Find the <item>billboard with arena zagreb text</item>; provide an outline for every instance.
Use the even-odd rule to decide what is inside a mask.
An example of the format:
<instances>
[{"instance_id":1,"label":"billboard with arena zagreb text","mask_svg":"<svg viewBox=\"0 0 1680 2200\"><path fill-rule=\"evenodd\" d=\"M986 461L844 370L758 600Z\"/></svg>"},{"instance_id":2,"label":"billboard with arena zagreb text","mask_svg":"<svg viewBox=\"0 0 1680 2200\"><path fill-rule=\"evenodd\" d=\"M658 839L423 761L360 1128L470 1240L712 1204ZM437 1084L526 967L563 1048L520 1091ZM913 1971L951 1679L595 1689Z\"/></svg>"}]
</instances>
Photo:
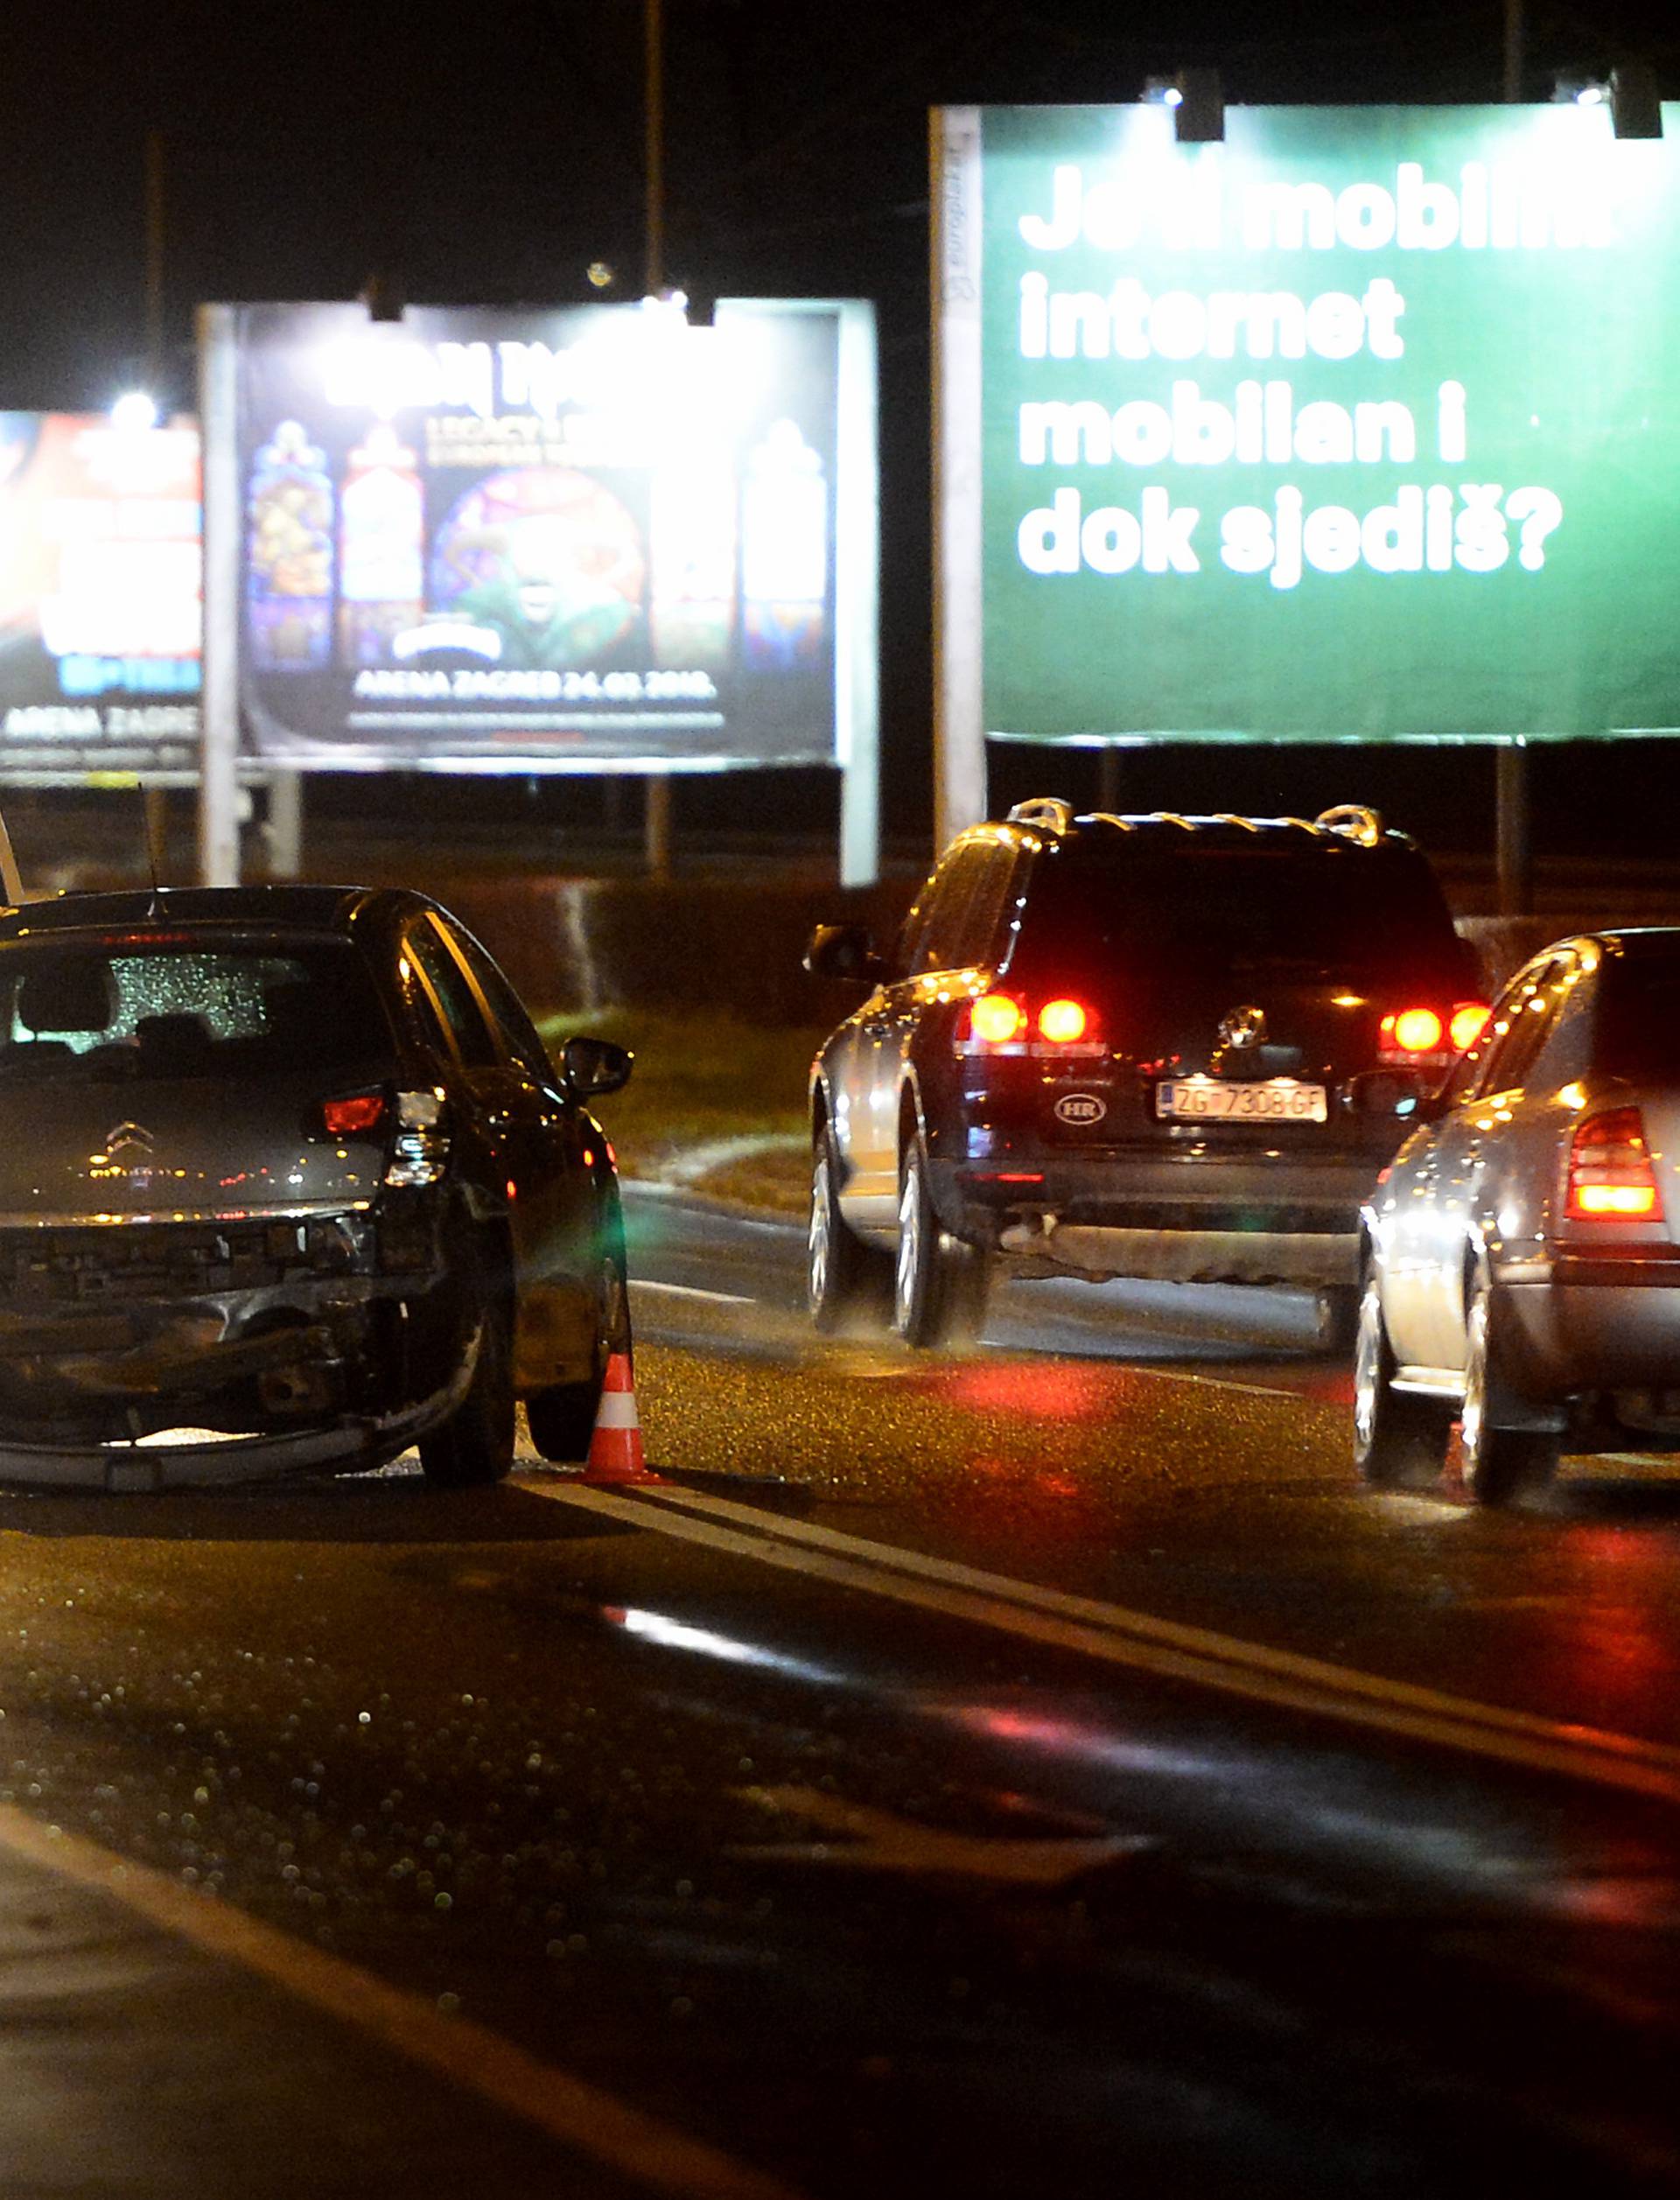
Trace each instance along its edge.
<instances>
[{"instance_id":1,"label":"billboard with arena zagreb text","mask_svg":"<svg viewBox=\"0 0 1680 2200\"><path fill-rule=\"evenodd\" d=\"M724 301L704 329L667 305L597 306L544 312L410 308L400 324L374 325L360 307L265 305L237 309L237 434L241 508L240 692L247 744L261 761L289 766L528 771L836 761L837 671L860 569L872 587L872 541L861 568L838 480L849 462L842 320L866 306Z\"/></svg>"},{"instance_id":2,"label":"billboard with arena zagreb text","mask_svg":"<svg viewBox=\"0 0 1680 2200\"><path fill-rule=\"evenodd\" d=\"M1223 144L1178 145L1167 107L950 109L941 118L940 270L942 641L978 657L970 688L949 676L945 704L993 737L1077 739L1533 740L1680 729L1680 660L1671 635L1680 554L1680 109L1667 108L1664 139L1617 142L1607 108L1228 109Z\"/></svg>"},{"instance_id":3,"label":"billboard with arena zagreb text","mask_svg":"<svg viewBox=\"0 0 1680 2200\"><path fill-rule=\"evenodd\" d=\"M200 444L196 424L183 419L157 429L119 426L106 416L0 411L0 778L55 781L141 770L180 774L196 768L200 732L201 580Z\"/></svg>"}]
</instances>

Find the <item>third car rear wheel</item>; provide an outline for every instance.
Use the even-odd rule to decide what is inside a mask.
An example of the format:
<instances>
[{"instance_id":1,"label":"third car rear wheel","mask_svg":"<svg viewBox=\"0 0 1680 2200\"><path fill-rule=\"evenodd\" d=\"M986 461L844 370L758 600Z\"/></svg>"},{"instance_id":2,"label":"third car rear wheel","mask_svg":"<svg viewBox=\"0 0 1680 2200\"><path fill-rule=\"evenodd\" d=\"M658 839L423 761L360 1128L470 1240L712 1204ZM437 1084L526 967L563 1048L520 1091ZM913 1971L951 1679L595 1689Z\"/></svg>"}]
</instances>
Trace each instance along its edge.
<instances>
[{"instance_id":1,"label":"third car rear wheel","mask_svg":"<svg viewBox=\"0 0 1680 2200\"><path fill-rule=\"evenodd\" d=\"M890 1256L864 1244L846 1223L839 1207L840 1167L832 1129L824 1124L815 1142L808 1237L808 1300L813 1322L819 1330L830 1334L848 1327L884 1326L891 1302L893 1268Z\"/></svg>"},{"instance_id":2,"label":"third car rear wheel","mask_svg":"<svg viewBox=\"0 0 1680 2200\"><path fill-rule=\"evenodd\" d=\"M1466 1489L1479 1503L1502 1505L1544 1489L1555 1475L1561 1448L1560 1433L1517 1424L1534 1419L1534 1409L1518 1397L1506 1373L1504 1344L1490 1281L1479 1274L1471 1288L1466 1319L1465 1387L1460 1428L1461 1470Z\"/></svg>"},{"instance_id":3,"label":"third car rear wheel","mask_svg":"<svg viewBox=\"0 0 1680 2200\"><path fill-rule=\"evenodd\" d=\"M1397 1391L1392 1387L1396 1363L1387 1334L1377 1278L1369 1274L1359 1295L1354 1343L1354 1465L1362 1478L1376 1488L1420 1488L1436 1481L1443 1469L1450 1426L1449 1410L1433 1399Z\"/></svg>"},{"instance_id":4,"label":"third car rear wheel","mask_svg":"<svg viewBox=\"0 0 1680 2200\"><path fill-rule=\"evenodd\" d=\"M941 1226L933 1204L926 1156L919 1138L909 1146L901 1165L898 1248L894 1272L893 1327L903 1340L913 1346L943 1347L972 1343L984 1324L989 1274L984 1251L948 1236Z\"/></svg>"}]
</instances>

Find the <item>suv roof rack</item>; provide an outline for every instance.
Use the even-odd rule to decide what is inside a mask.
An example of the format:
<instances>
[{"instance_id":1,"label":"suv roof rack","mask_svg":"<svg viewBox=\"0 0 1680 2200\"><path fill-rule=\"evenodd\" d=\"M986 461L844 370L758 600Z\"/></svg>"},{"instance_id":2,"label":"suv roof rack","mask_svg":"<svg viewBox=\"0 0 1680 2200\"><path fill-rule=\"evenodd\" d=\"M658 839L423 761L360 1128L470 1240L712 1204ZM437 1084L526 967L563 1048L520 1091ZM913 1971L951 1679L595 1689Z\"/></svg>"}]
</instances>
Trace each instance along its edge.
<instances>
[{"instance_id":1,"label":"suv roof rack","mask_svg":"<svg viewBox=\"0 0 1680 2200\"><path fill-rule=\"evenodd\" d=\"M1313 822L1318 829L1346 837L1364 846L1377 846L1382 839L1384 829L1381 815L1369 806L1345 802L1322 811Z\"/></svg>"},{"instance_id":2,"label":"suv roof rack","mask_svg":"<svg viewBox=\"0 0 1680 2200\"><path fill-rule=\"evenodd\" d=\"M1035 797L1016 803L1008 812L1007 822L1044 826L1057 832L1065 832L1070 829L1074 818L1074 806L1065 799L1055 797Z\"/></svg>"}]
</instances>

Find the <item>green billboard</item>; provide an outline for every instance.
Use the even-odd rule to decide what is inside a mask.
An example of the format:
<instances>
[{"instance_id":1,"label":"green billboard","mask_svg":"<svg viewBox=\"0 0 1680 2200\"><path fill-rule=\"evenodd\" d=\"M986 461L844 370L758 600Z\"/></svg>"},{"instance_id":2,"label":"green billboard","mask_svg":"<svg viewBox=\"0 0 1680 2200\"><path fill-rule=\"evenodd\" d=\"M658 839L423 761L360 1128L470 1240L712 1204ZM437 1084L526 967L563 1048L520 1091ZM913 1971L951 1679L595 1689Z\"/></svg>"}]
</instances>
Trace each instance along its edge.
<instances>
[{"instance_id":1,"label":"green billboard","mask_svg":"<svg viewBox=\"0 0 1680 2200\"><path fill-rule=\"evenodd\" d=\"M1438 741L1561 739L1680 730L1680 109L1662 140L1617 142L1607 107L1228 109L1223 144L1178 145L1168 107L950 109L942 120L940 352L942 648L977 651L978 732L1043 740ZM964 710L961 676L946 678L946 710Z\"/></svg>"}]
</instances>

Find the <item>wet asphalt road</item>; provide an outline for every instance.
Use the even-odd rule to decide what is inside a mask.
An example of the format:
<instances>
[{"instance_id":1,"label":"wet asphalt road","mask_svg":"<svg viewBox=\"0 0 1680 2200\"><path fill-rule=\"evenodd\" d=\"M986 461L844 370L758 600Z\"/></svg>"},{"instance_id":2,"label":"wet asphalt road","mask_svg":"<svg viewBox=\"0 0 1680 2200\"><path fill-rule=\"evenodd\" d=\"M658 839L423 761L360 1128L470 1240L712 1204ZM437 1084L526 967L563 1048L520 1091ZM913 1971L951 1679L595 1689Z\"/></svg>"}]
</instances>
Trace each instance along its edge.
<instances>
[{"instance_id":1,"label":"wet asphalt road","mask_svg":"<svg viewBox=\"0 0 1680 2200\"><path fill-rule=\"evenodd\" d=\"M641 1195L631 1202L641 1412L663 1493L590 1495L532 1461L501 1490L433 1496L411 1473L221 1496L0 1498L0 2194L749 2192L1108 2193L1144 2175L1196 2193L1436 2194L1550 2183L1618 2193L1680 2187L1674 2110L1680 1887L1679 1475L1630 1461L1572 1468L1544 1511L1484 1517L1455 1496L1373 1497L1348 1478L1345 1375L1309 1353L1311 1308L1234 1294L1030 1286L1004 1294L978 1355L926 1361L870 1340L818 1344L798 1313L798 1234Z\"/></svg>"}]
</instances>

